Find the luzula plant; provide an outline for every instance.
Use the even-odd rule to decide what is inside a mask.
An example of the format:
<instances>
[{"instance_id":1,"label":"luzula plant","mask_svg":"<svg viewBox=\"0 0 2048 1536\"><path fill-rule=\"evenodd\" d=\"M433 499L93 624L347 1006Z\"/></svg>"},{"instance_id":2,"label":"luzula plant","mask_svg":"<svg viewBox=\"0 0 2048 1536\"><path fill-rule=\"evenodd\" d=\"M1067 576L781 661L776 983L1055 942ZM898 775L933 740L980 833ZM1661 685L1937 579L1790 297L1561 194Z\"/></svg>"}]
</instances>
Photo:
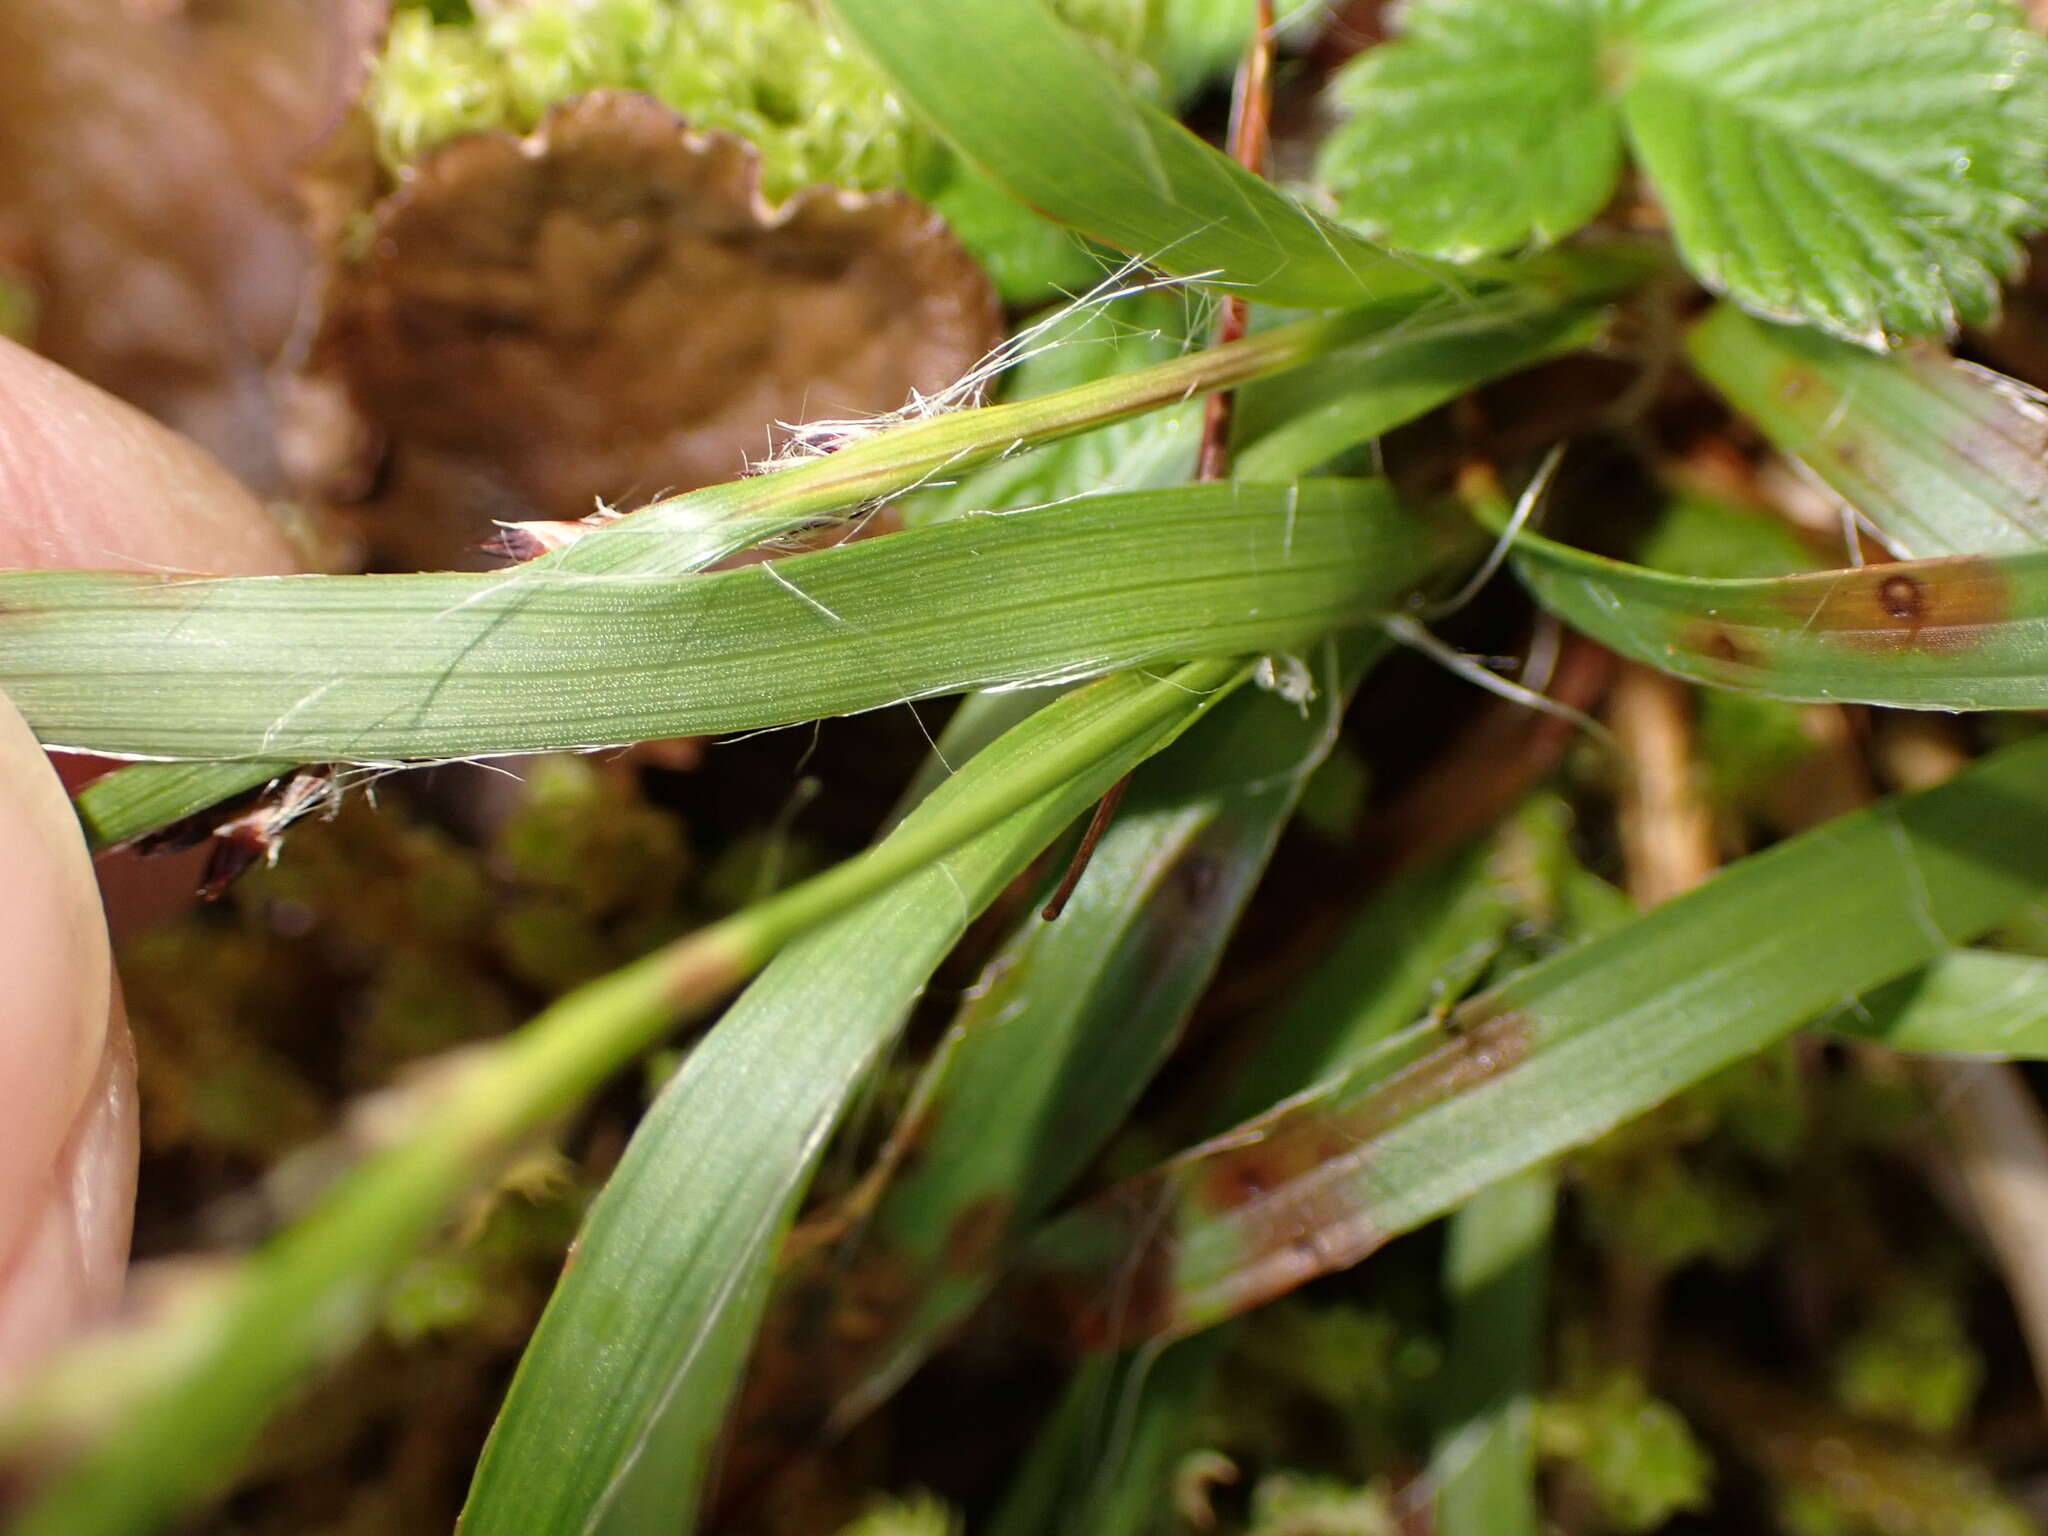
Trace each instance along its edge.
<instances>
[{"instance_id":1,"label":"luzula plant","mask_svg":"<svg viewBox=\"0 0 2048 1536\"><path fill-rule=\"evenodd\" d=\"M703 1020L592 1207L477 1465L461 1528L472 1533L684 1530L708 1507L720 1448L844 1436L879 1409L978 1309L1057 1353L1069 1383L990 1525L1000 1532L1142 1530L1210 1485L1173 1471L1240 1319L1447 1216L1445 1400L1421 1493L1446 1536L1539 1529L1538 1454L1590 1478L1616 1529L1707 1503L1703 1451L1628 1369L1587 1367L1536 1414L1542 1289L1562 1157L1796 1037L2008 1059L2048 1052L2048 954L2025 919L2048 889L2048 504L2039 397L1944 351L1959 325L1987 325L2048 212L2048 46L2008 0L1426 0L1337 75L1311 186L1272 182L1176 121L1170 99L1224 34L1262 60L1245 4L539 1L453 21L400 13L371 94L387 174L465 132L533 129L582 91L633 90L758 145L767 202L817 182L927 196L1013 301L1042 298L1080 256L1133 266L1073 313L1021 320L987 404L969 390L791 436L796 452L622 515L531 530L530 557L482 571L224 581L86 574L0 575L0 683L50 746L138 759L79 798L94 838L120 844L311 765L383 766L762 730L958 694L937 758L870 850L660 946L423 1080L379 1148L232 1275L207 1322L130 1374L118 1424L39 1489L19 1528L48 1536L141 1530L218 1487L258 1425L365 1327L373 1296L479 1181L688 1020ZM1403 842L1241 1035L1224 1044L1189 1024L1291 820L1314 815L1347 705L1406 643L1565 719L1501 804ZM1615 667L1677 709L1680 763L1720 729L1731 863L1714 843L1643 912L1587 868L1540 781ZM1914 791L1770 830L1746 795L1842 706L1971 713L1988 722ZM1005 932L833 1240L790 1233L826 1148L943 960L991 910ZM1672 386L1737 412L1747 452L1800 464L1841 521L1746 538L1743 512L1683 481L1687 429L1657 414ZM1557 666L1514 681L1456 656L1429 628L1463 603L1516 616L1529 600ZM1747 1451L1789 1507L1856 1519L1855 1490L1782 1449L1827 1438L1773 1398ZM1263 1484L1244 1529L1318 1529L1395 1518L1385 1488ZM1619 381L1530 406L1495 441L1481 389L1560 358L1592 359ZM1855 1442L1912 1505L2009 1521L1997 1490ZM1647 738L1615 716L1575 771L1623 806L1656 788ZM1067 830L1131 778L1058 920L1029 916L1062 873ZM1450 404L1465 435L1387 479L1373 445ZM1747 1389L1708 1364L1672 1376L1739 1443ZM1185 1104L1120 1143L1114 1180L1098 1162L1170 1057ZM1571 473L1577 447L1599 440L1640 472L1631 506ZM1626 1158L1581 1167L1595 1218L1631 1231ZM1250 311L1241 339L1210 338L1159 282ZM896 531L789 554L787 542L888 513ZM943 1528L945 1511L912 1499L864 1528ZM1647 1443L1658 1467L1634 1480L1602 1457ZM1667 1233L1669 1261L1744 1251ZM1714 1126L1754 1111L1760 1089L1715 1100ZM1239 122L1261 116L1260 69L1246 69ZM1739 1225L1705 1180L1674 1190ZM1698 713L1669 678L1738 702ZM1522 491L1560 448L1566 463L1543 496Z\"/></svg>"}]
</instances>

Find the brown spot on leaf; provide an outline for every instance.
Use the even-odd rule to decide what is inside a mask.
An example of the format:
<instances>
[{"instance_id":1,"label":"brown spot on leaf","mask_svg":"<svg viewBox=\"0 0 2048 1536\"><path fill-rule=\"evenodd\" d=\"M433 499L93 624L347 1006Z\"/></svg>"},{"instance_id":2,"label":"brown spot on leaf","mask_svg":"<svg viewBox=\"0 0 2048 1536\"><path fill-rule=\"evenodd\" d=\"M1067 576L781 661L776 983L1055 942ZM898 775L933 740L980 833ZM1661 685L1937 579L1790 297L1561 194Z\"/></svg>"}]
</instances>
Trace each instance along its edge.
<instances>
[{"instance_id":1,"label":"brown spot on leaf","mask_svg":"<svg viewBox=\"0 0 2048 1536\"><path fill-rule=\"evenodd\" d=\"M1772 391L1780 399L1789 403L1801 400L1815 389L1818 382L1811 370L1801 365L1786 365L1779 370Z\"/></svg>"},{"instance_id":2,"label":"brown spot on leaf","mask_svg":"<svg viewBox=\"0 0 2048 1536\"><path fill-rule=\"evenodd\" d=\"M1786 581L1780 602L1799 624L1862 649L1879 653L1959 651L1979 643L1985 628L2005 621L2012 612L2011 582L1994 561L1980 556L1965 556L1823 573Z\"/></svg>"},{"instance_id":3,"label":"brown spot on leaf","mask_svg":"<svg viewBox=\"0 0 2048 1536\"><path fill-rule=\"evenodd\" d=\"M1399 1071L1341 1112L1347 1134L1362 1141L1381 1135L1425 1109L1459 1095L1518 1065L1530 1052L1534 1025L1529 1015L1517 1010L1500 1011L1483 996L1448 1014L1443 1024L1448 1040Z\"/></svg>"},{"instance_id":4,"label":"brown spot on leaf","mask_svg":"<svg viewBox=\"0 0 2048 1536\"><path fill-rule=\"evenodd\" d=\"M667 107L639 95L599 92L557 108L529 138L494 132L456 141L427 156L378 211L366 257L336 277L318 354L391 448L390 479L369 510L370 537L387 564L458 564L497 519L570 521L592 512L593 498L625 504L732 479L787 438L776 423L881 414L953 384L996 341L999 315L986 278L936 217L906 197L810 187L775 209L760 201L756 152L735 137L693 134Z\"/></svg>"},{"instance_id":5,"label":"brown spot on leaf","mask_svg":"<svg viewBox=\"0 0 2048 1536\"><path fill-rule=\"evenodd\" d=\"M1879 603L1890 616L1905 622L1917 622L1925 616L1925 595L1920 583L1912 577L1904 575L1891 575L1878 584Z\"/></svg>"},{"instance_id":6,"label":"brown spot on leaf","mask_svg":"<svg viewBox=\"0 0 2048 1536\"><path fill-rule=\"evenodd\" d=\"M1303 1113L1282 1117L1270 1132L1249 1132L1243 1140L1218 1150L1194 1164L1201 1174L1200 1202L1213 1210L1239 1210L1275 1194L1287 1191L1302 1179L1357 1150L1359 1143L1335 1119Z\"/></svg>"},{"instance_id":7,"label":"brown spot on leaf","mask_svg":"<svg viewBox=\"0 0 2048 1536\"><path fill-rule=\"evenodd\" d=\"M1357 1263L1389 1238L1356 1174L1372 1160L1375 1139L1436 1104L1443 1103L1515 1067L1530 1051L1534 1025L1529 1016L1479 999L1448 1017L1444 1042L1349 1103L1313 1102L1277 1112L1174 1159L1100 1197L1077 1214L1114 1256L1082 1273L1060 1273L1056 1283L1067 1298L1070 1334L1082 1348L1121 1346L1178 1334L1263 1304L1320 1276ZM1234 1227L1239 1258L1226 1273L1200 1278L1198 1294L1183 1294L1175 1270L1181 1229L1221 1218Z\"/></svg>"},{"instance_id":8,"label":"brown spot on leaf","mask_svg":"<svg viewBox=\"0 0 2048 1536\"><path fill-rule=\"evenodd\" d=\"M1830 452L1840 467L1854 474L1862 474L1866 470L1868 454L1861 442L1853 439L1843 438L1827 446L1826 452Z\"/></svg>"},{"instance_id":9,"label":"brown spot on leaf","mask_svg":"<svg viewBox=\"0 0 2048 1536\"><path fill-rule=\"evenodd\" d=\"M1711 620L1700 620L1687 625L1681 633L1678 644L1682 651L1705 658L1728 668L1755 669L1764 665L1764 656L1744 639L1740 638L1727 626Z\"/></svg>"}]
</instances>

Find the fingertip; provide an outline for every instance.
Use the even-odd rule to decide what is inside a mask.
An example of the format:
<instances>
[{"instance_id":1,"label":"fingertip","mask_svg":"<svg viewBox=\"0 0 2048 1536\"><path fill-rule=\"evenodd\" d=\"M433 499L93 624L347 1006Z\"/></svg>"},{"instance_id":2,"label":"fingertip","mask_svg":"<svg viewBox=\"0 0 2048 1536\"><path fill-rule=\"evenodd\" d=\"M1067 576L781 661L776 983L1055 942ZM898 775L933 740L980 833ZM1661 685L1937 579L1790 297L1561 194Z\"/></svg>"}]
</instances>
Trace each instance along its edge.
<instances>
[{"instance_id":1,"label":"fingertip","mask_svg":"<svg viewBox=\"0 0 2048 1536\"><path fill-rule=\"evenodd\" d=\"M100 1071L113 1003L111 959L105 922L82 833L56 775L26 724L12 706L0 698L0 879L0 1047L0 1215L0 1257L10 1252L33 1215L36 1196L42 1189Z\"/></svg>"},{"instance_id":2,"label":"fingertip","mask_svg":"<svg viewBox=\"0 0 2048 1536\"><path fill-rule=\"evenodd\" d=\"M201 449L127 404L17 344L0 337L0 568L134 569L256 574L289 571L294 564L289 546L273 520L244 486Z\"/></svg>"},{"instance_id":3,"label":"fingertip","mask_svg":"<svg viewBox=\"0 0 2048 1536\"><path fill-rule=\"evenodd\" d=\"M121 1300L132 1226L138 1146L134 1055L126 1026L116 997L97 1073L75 1123L51 1166L22 1207L22 1219L11 1249L0 1249L0 1381L34 1364L71 1332L112 1315Z\"/></svg>"}]
</instances>

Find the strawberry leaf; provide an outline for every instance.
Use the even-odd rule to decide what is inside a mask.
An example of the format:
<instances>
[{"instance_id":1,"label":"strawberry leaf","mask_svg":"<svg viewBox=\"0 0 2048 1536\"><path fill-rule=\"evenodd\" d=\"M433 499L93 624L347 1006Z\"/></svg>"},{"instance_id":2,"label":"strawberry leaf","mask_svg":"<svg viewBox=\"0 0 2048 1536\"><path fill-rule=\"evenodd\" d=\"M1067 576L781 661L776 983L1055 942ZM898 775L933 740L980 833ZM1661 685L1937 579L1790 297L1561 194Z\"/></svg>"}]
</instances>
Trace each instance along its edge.
<instances>
[{"instance_id":1,"label":"strawberry leaf","mask_svg":"<svg viewBox=\"0 0 2048 1536\"><path fill-rule=\"evenodd\" d=\"M1496 0L1414 0L1399 39L1364 55L1338 81L1338 100L1354 114L1326 145L1319 167L1345 215L1397 246L1460 260L1558 239L1590 218L1613 190L1624 136L1663 208L1685 263L1704 284L1765 317L1803 322L1874 347L1904 336L1945 334L1995 312L1999 284L2021 265L2019 237L2048 223L2048 45L2007 0Z\"/></svg>"},{"instance_id":2,"label":"strawberry leaf","mask_svg":"<svg viewBox=\"0 0 2048 1536\"><path fill-rule=\"evenodd\" d=\"M1602 91L1596 5L1582 0L1431 0L1406 8L1402 38L1364 54L1338 78L1335 100L1352 116L1324 143L1318 177L1339 191L1339 210L1371 235L1408 250L1463 260L1557 240L1592 219L1611 194L1622 164L1618 117Z\"/></svg>"}]
</instances>

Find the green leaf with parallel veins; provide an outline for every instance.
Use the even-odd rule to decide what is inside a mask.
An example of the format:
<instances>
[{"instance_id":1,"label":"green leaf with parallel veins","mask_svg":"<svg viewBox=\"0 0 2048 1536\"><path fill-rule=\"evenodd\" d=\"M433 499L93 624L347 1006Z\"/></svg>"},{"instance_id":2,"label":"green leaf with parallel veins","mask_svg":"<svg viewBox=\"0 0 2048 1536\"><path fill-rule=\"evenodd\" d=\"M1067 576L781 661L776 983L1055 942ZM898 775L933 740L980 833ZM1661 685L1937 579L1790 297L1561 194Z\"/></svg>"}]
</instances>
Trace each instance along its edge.
<instances>
[{"instance_id":1,"label":"green leaf with parallel veins","mask_svg":"<svg viewBox=\"0 0 2048 1536\"><path fill-rule=\"evenodd\" d=\"M1248 299L1292 307L1328 307L1438 289L1445 280L1419 263L1390 255L1279 192L1130 91L1085 42L1058 24L1043 0L977 0L971 4L905 3L901 0L830 0L833 14L885 72L904 99L956 149L1014 197L1060 222L1176 275L1217 278Z\"/></svg>"},{"instance_id":2,"label":"green leaf with parallel veins","mask_svg":"<svg viewBox=\"0 0 2048 1536\"><path fill-rule=\"evenodd\" d=\"M2048 546L2048 403L2026 385L1924 346L1881 357L1802 328L1769 325L1720 305L1688 333L1687 352L1698 370L1785 453L1795 457L1856 510L1866 526L1899 558L2016 552Z\"/></svg>"},{"instance_id":3,"label":"green leaf with parallel veins","mask_svg":"<svg viewBox=\"0 0 2048 1536\"><path fill-rule=\"evenodd\" d=\"M1449 1014L1386 1041L1372 1057L1256 1119L1110 1190L1041 1229L1027 1262L1075 1308L1077 1339L1122 1346L1197 1331L1362 1258L1498 1181L1587 1141L1780 1038L1834 1004L1939 958L2022 908L2048 888L2048 738L2033 738L1975 762L1944 785L1840 817L1730 866L1710 882L1585 944L1533 965Z\"/></svg>"},{"instance_id":4,"label":"green leaf with parallel veins","mask_svg":"<svg viewBox=\"0 0 2048 1536\"><path fill-rule=\"evenodd\" d=\"M1602 95L1597 7L1584 0L1434 0L1405 9L1401 39L1363 54L1337 79L1335 101L1352 116L1324 142L1317 177L1338 190L1340 211L1371 234L1407 249L1462 260L1557 240L1590 220L1611 194L1621 167L1621 137L1615 112Z\"/></svg>"},{"instance_id":5,"label":"green leaf with parallel veins","mask_svg":"<svg viewBox=\"0 0 2048 1536\"><path fill-rule=\"evenodd\" d=\"M2048 708L2048 551L1996 557L1955 557L1759 579L1709 580L1666 575L1523 533L1511 561L1537 602L1569 625L1630 658L1693 682L1781 699L1947 710Z\"/></svg>"},{"instance_id":6,"label":"green leaf with parallel veins","mask_svg":"<svg viewBox=\"0 0 2048 1536\"><path fill-rule=\"evenodd\" d=\"M247 1261L219 1291L206 1327L180 1342L167 1365L142 1364L146 1385L116 1431L52 1481L9 1528L20 1536L122 1536L162 1528L170 1514L214 1490L265 1419L308 1372L359 1337L375 1316L366 1304L452 1203L529 1136L657 1041L675 1019L697 1013L792 943L872 899L915 902L921 888L933 908L962 917L965 893L981 876L948 874L1030 838L1043 841L1137 763L1167 745L1240 681L1247 669L1234 662L1198 662L1170 673L1131 673L1071 692L993 741L868 852L681 938L621 970L566 995L522 1029L447 1064L392 1113L389 1145L341 1179L309 1214ZM592 1474L554 1398L544 1455L529 1456L521 1534L551 1530L535 1497L543 1487L577 1513L573 1485ZM792 1103L762 1104L763 1077L742 1073L742 1088L712 1094L719 1150L734 1160L748 1151L735 1138L743 1118L786 1157ZM717 1214L766 1214L738 1197L689 1228L671 1206L652 1230L666 1243L686 1243L694 1231L728 1239L747 1222L719 1223ZM688 1082L743 1064L757 1041L728 1038L730 1018L705 1043L727 1040L714 1054L694 1053ZM679 1314L700 1328L717 1329L732 1298L704 1291L716 1312L682 1303ZM593 1239L571 1274L581 1289L596 1285L601 1244ZM766 1059L801 1077L810 1059L786 1049ZM704 1272L655 1267L669 1287L700 1281ZM643 1287L629 1297L638 1307L659 1309L669 1294ZM695 1255L708 1266L743 1250L706 1243ZM580 1381L581 1390L617 1386L615 1377ZM627 1374L649 1365L621 1347ZM583 1352L575 1360L587 1376L601 1361ZM611 1343L627 1340L614 1312ZM681 1528L671 1506L660 1529ZM601 1401L630 1410L615 1393Z\"/></svg>"},{"instance_id":7,"label":"green leaf with parallel veins","mask_svg":"<svg viewBox=\"0 0 2048 1536\"><path fill-rule=\"evenodd\" d=\"M1920 971L1879 988L1821 1022L1829 1032L1878 1040L1898 1050L2003 1060L2048 1060L2048 961L2034 956L1964 948L1945 955Z\"/></svg>"},{"instance_id":8,"label":"green leaf with parallel veins","mask_svg":"<svg viewBox=\"0 0 2048 1536\"><path fill-rule=\"evenodd\" d=\"M576 746L795 723L943 692L1087 676L1128 666L1284 649L1385 612L1457 551L1442 529L1402 512L1378 482L1321 480L1280 487L1235 483L1090 499L1022 514L970 518L740 569L676 577L567 571L534 563L503 574L191 580L46 572L0 576L0 679L31 725L52 745L166 757L376 761Z\"/></svg>"}]
</instances>

